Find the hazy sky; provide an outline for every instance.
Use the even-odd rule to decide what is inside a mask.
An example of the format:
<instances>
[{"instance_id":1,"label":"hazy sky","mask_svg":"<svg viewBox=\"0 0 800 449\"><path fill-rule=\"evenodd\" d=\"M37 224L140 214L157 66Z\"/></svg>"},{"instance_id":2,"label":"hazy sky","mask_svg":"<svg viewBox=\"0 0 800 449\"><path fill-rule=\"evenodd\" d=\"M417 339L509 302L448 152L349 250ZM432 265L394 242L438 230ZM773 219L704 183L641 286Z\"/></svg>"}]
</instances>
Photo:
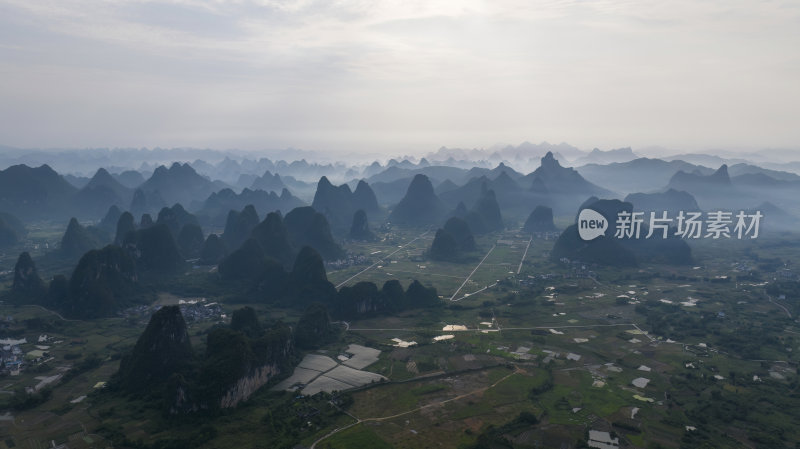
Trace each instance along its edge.
<instances>
[{"instance_id":1,"label":"hazy sky","mask_svg":"<svg viewBox=\"0 0 800 449\"><path fill-rule=\"evenodd\" d=\"M675 149L800 147L800 1L701 0L513 1L248 0L230 1L0 0L0 144L22 147L101 147L182 146L253 149L293 147L316 150L421 153L443 146L484 147L503 142L567 142L582 148L660 145Z\"/></svg>"}]
</instances>

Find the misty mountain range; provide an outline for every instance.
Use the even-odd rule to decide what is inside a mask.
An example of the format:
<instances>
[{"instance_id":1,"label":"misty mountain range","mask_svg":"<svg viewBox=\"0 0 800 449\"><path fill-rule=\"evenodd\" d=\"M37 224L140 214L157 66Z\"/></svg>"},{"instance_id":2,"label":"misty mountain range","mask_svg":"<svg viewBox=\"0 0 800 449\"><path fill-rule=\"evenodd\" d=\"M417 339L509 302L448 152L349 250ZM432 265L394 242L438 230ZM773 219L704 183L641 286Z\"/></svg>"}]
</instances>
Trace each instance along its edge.
<instances>
[{"instance_id":1,"label":"misty mountain range","mask_svg":"<svg viewBox=\"0 0 800 449\"><path fill-rule=\"evenodd\" d=\"M454 159L486 155L479 150L452 150L443 148L418 162L407 159L348 166L341 162L333 163L272 161L268 159L234 159L232 153L214 163L199 159L156 166L136 160L143 150L119 150L85 153L56 153L59 164L72 157L77 165L121 155L126 156L107 166L95 167L90 177L58 172L46 164L34 167L19 163L0 170L0 211L25 223L38 220L68 221L73 216L84 222L98 222L113 206L119 211L129 211L137 218L146 213L155 216L163 207L179 204L198 217L201 226L215 228L223 226L229 211L252 205L260 215L279 210L284 215L298 207L310 205L325 216L335 234L343 234L350 229L355 211L363 210L373 224L387 218L415 223L417 216L426 216L432 225L442 225L450 210L473 208L487 190L492 191L507 223L522 223L537 206L550 208L556 218L568 219L587 198L623 199L641 211L718 210L755 210L762 207L771 210L777 228L793 227L800 213L800 174L747 163L710 167L685 161L638 157L631 149L583 152L563 144L541 155L535 168L527 173L509 160L490 165L486 159L473 161L467 166ZM535 154L553 145L524 144L497 149L497 157L518 156L523 149ZM210 150L176 150L175 156L218 155ZM0 159L37 159L39 153L15 155L11 152ZM587 163L574 168L567 165L562 154ZM142 170L119 166L119 162L138 162ZM165 156L164 150L153 150L152 155ZM447 155L450 165L436 160Z\"/></svg>"}]
</instances>

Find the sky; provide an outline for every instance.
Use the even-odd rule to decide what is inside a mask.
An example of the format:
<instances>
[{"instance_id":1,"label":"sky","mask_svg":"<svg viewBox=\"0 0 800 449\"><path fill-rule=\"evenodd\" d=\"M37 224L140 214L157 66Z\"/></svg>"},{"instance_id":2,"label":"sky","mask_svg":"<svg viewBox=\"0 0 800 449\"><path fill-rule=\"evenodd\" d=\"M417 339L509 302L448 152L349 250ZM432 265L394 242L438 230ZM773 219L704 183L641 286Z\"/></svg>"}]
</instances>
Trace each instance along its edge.
<instances>
[{"instance_id":1,"label":"sky","mask_svg":"<svg viewBox=\"0 0 800 449\"><path fill-rule=\"evenodd\" d=\"M584 149L661 146L679 151L800 148L800 2L742 0L513 0L509 1L365 0L156 0L0 0L0 144L24 148L157 147L239 148L247 150L297 148L317 151L422 154L443 146L472 148L527 141L566 142Z\"/></svg>"}]
</instances>

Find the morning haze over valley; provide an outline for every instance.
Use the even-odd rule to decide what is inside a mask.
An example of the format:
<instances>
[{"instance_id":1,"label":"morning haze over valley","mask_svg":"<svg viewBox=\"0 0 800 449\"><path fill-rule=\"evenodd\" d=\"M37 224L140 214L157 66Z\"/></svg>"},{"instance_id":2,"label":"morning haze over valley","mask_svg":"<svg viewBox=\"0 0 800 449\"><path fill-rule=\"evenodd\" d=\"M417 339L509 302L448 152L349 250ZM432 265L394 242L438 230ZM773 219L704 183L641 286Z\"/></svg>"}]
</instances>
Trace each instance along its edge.
<instances>
[{"instance_id":1,"label":"morning haze over valley","mask_svg":"<svg viewBox=\"0 0 800 449\"><path fill-rule=\"evenodd\" d=\"M0 361L0 449L393 448L514 449L800 448L798 373L800 286L800 113L799 62L800 8L792 2L512 1L493 2L121 1L64 0L35 2L0 0Z\"/></svg>"}]
</instances>

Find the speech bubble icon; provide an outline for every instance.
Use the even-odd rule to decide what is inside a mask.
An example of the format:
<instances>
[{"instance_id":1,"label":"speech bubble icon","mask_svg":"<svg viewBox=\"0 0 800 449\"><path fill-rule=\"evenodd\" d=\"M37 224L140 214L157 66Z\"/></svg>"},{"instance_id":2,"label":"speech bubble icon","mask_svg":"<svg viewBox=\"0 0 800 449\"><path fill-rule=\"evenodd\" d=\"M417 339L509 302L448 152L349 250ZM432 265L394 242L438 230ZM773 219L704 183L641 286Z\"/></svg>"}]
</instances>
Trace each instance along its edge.
<instances>
[{"instance_id":1,"label":"speech bubble icon","mask_svg":"<svg viewBox=\"0 0 800 449\"><path fill-rule=\"evenodd\" d=\"M593 240L603 235L608 227L608 220L603 215L596 211L591 209L586 208L580 211L577 225L580 238L585 241Z\"/></svg>"}]
</instances>

